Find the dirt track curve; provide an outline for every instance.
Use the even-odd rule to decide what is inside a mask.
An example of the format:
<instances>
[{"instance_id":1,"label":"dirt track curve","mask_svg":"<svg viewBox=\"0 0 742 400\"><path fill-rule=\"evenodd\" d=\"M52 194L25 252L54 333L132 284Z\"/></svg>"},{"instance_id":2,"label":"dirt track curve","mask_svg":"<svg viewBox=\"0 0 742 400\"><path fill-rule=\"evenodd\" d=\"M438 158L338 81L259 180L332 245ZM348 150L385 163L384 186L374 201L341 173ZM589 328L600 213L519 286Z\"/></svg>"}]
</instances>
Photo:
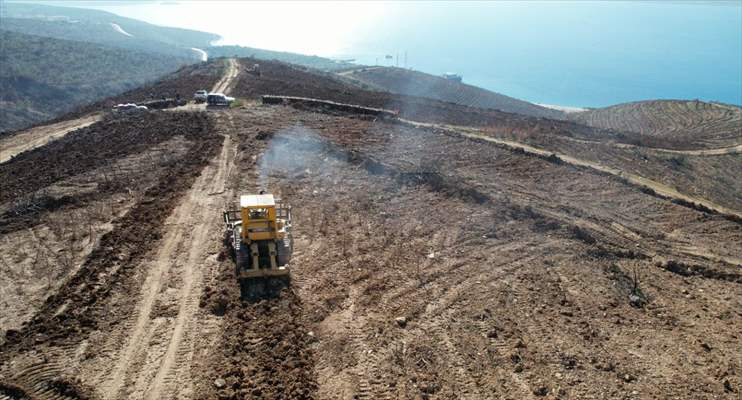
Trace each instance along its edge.
<instances>
[{"instance_id":1,"label":"dirt track curve","mask_svg":"<svg viewBox=\"0 0 742 400\"><path fill-rule=\"evenodd\" d=\"M643 146L624 143L597 141L583 140L564 136L563 139L578 143L599 145L597 144L607 144L618 148L629 149L640 149L646 151L658 153L674 154L696 156L715 156L742 153L742 144L718 148L708 149L682 150L670 149L655 147Z\"/></svg>"},{"instance_id":2,"label":"dirt track curve","mask_svg":"<svg viewBox=\"0 0 742 400\"><path fill-rule=\"evenodd\" d=\"M212 92L221 92L226 94L236 80L239 73L239 67L238 62L234 59L228 59L227 69L224 75L213 87Z\"/></svg>"}]
</instances>

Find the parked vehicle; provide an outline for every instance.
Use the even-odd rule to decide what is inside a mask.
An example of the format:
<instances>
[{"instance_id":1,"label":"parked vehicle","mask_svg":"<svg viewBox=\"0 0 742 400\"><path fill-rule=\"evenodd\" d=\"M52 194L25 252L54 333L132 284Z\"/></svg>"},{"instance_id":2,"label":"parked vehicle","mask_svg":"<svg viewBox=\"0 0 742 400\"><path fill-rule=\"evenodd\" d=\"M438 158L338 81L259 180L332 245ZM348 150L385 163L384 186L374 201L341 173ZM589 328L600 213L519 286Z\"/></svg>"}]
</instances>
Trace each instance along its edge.
<instances>
[{"instance_id":1,"label":"parked vehicle","mask_svg":"<svg viewBox=\"0 0 742 400\"><path fill-rule=\"evenodd\" d=\"M128 103L124 104L117 104L117 105L113 107L113 111L116 112L134 112L148 110L148 107L141 105L137 105L134 103Z\"/></svg>"},{"instance_id":2,"label":"parked vehicle","mask_svg":"<svg viewBox=\"0 0 742 400\"><path fill-rule=\"evenodd\" d=\"M209 93L207 97L207 106L218 107L228 107L235 99L232 97L227 96L222 93Z\"/></svg>"},{"instance_id":3,"label":"parked vehicle","mask_svg":"<svg viewBox=\"0 0 742 400\"><path fill-rule=\"evenodd\" d=\"M208 92L205 90L199 90L195 92L194 96L194 100L196 103L200 103L208 101L207 100Z\"/></svg>"}]
</instances>

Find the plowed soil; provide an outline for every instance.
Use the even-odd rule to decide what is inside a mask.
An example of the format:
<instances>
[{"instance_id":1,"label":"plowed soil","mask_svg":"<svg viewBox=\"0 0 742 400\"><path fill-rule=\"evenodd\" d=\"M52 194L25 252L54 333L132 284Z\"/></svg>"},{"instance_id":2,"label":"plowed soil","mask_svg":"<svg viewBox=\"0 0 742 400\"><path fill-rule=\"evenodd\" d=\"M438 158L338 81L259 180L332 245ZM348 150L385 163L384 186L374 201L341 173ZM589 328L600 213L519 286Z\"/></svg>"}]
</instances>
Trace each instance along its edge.
<instances>
[{"instance_id":1,"label":"plowed soil","mask_svg":"<svg viewBox=\"0 0 742 400\"><path fill-rule=\"evenodd\" d=\"M15 265L36 265L34 273L55 272L54 280L3 305L3 315L11 314L26 301L25 316L8 331L0 351L0 398L213 399L263 398L422 399L634 399L653 398L736 399L742 386L739 328L742 324L742 225L725 217L662 199L614 177L445 131L344 113L314 111L246 102L243 106L201 113L155 112L99 122L0 165L0 175L14 192L3 197L3 270L15 271L2 281L3 300L18 279L35 280ZM243 194L263 189L293 205L294 252L291 285L275 297L249 301L241 297L230 252L223 242L221 212ZM250 97L268 93L318 97L384 107L373 95L323 87L328 77L260 61L261 77L242 71L223 87ZM427 122L480 121L471 115L484 115L489 127L507 132L519 124L547 133L571 124L471 109L457 116L460 106L416 100L408 114ZM86 221L98 203L113 209L94 220L99 226L64 267L34 262L35 251L23 246L23 223L53 249L64 247L62 237L85 236L53 227L49 221ZM593 128L577 127L568 132L589 134ZM16 258L5 258L16 247Z\"/></svg>"},{"instance_id":2,"label":"plowed soil","mask_svg":"<svg viewBox=\"0 0 742 400\"><path fill-rule=\"evenodd\" d=\"M632 143L653 147L664 147L683 150L710 149L739 145L742 140L742 107L716 103L707 103L696 100L692 101L674 100L654 100L622 104L571 114L570 119L583 124L625 132L625 137Z\"/></svg>"},{"instance_id":3,"label":"plowed soil","mask_svg":"<svg viewBox=\"0 0 742 400\"><path fill-rule=\"evenodd\" d=\"M538 398L650 398L655 397L734 398L726 388L740 385L735 370L740 360L734 328L742 317L735 311L740 293L740 227L736 223L655 198L612 178L442 134L357 119L305 113L280 107L276 110L242 110L257 136L272 138L258 163L258 176L242 175L241 188L268 187L293 203L297 238L293 289L300 302L313 353L318 398ZM252 380L253 373L235 381L232 373L208 375L204 388L220 376L243 391L213 391L231 396L266 388ZM251 354L243 342L219 342L232 357ZM216 357L209 368L222 364L226 357ZM697 364L685 363L690 356Z\"/></svg>"}]
</instances>

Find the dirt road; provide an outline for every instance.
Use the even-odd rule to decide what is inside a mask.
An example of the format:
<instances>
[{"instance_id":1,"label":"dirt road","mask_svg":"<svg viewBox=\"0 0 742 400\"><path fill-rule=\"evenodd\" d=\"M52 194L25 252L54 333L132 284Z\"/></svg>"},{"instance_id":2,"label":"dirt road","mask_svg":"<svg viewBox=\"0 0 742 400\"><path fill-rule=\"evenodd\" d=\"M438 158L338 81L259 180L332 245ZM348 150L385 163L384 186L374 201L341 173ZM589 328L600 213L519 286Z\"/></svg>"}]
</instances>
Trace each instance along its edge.
<instances>
[{"instance_id":1,"label":"dirt road","mask_svg":"<svg viewBox=\"0 0 742 400\"><path fill-rule=\"evenodd\" d=\"M210 91L211 92L219 92L226 93L232 88L239 73L239 63L234 59L227 59L227 67L222 78L214 84ZM197 111L206 109L206 103L199 103L191 102L185 105L173 108L170 110L179 111Z\"/></svg>"},{"instance_id":2,"label":"dirt road","mask_svg":"<svg viewBox=\"0 0 742 400\"><path fill-rule=\"evenodd\" d=\"M205 278L218 272L216 257L221 245L212 238L220 237L221 227L218 216L232 195L225 189L234 152L230 137L226 135L219 156L204 169L188 194L168 218L166 223L169 228L156 252L142 268L148 272L142 288L137 313L125 327L125 333L114 338L127 337L126 343L121 347L115 340L105 346L112 352L106 359L115 360L108 368L97 364L94 369L102 368L104 379L99 386L101 395L108 399L134 398L157 399L187 396L193 389L193 380L189 376L194 353L200 346L193 338L213 337L212 333L218 328L219 319L199 312L199 302ZM227 91L239 72L236 61L230 58L228 71L215 87L215 91ZM230 116L224 118L231 122Z\"/></svg>"},{"instance_id":3,"label":"dirt road","mask_svg":"<svg viewBox=\"0 0 742 400\"><path fill-rule=\"evenodd\" d=\"M109 371L108 378L100 385L102 397L111 399L130 398L156 399L178 397L189 390L188 375L194 351L198 347L194 337L208 337L208 331L216 330L218 321L199 314L198 303L205 276L216 273L216 255L219 250L219 242L212 239L220 235L219 214L230 194L224 192L233 147L228 136L224 142L218 159L214 160L202 173L187 196L167 220L168 230L152 259L143 266L149 273L141 289L141 298L124 346L118 349L111 343L115 361Z\"/></svg>"},{"instance_id":4,"label":"dirt road","mask_svg":"<svg viewBox=\"0 0 742 400\"><path fill-rule=\"evenodd\" d=\"M642 146L624 143L585 140L572 138L564 136L562 139L585 144L605 144L619 148L630 149L638 149L650 152L672 154L698 156L715 156L742 153L742 144L737 145L711 149L681 150L669 149L654 147Z\"/></svg>"},{"instance_id":5,"label":"dirt road","mask_svg":"<svg viewBox=\"0 0 742 400\"><path fill-rule=\"evenodd\" d=\"M238 62L234 58L228 59L227 69L224 75L221 80L216 83L212 89L212 92L216 92L227 93L231 88L237 77L239 73L239 66Z\"/></svg>"},{"instance_id":6,"label":"dirt road","mask_svg":"<svg viewBox=\"0 0 742 400\"><path fill-rule=\"evenodd\" d=\"M32 128L17 133L9 137L0 139L0 163L6 162L13 157L21 153L44 145L53 140L58 139L70 132L90 125L98 121L102 118L102 114L98 113L92 115L88 115L80 118Z\"/></svg>"}]
</instances>

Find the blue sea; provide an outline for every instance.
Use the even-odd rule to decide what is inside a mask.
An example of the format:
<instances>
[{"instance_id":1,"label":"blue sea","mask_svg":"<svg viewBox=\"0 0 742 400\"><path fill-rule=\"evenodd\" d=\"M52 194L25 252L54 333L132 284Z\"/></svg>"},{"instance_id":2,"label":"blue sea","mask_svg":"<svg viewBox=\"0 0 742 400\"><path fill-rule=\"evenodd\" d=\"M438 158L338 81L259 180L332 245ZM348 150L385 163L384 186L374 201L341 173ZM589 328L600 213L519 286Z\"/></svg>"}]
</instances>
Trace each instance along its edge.
<instances>
[{"instance_id":1,"label":"blue sea","mask_svg":"<svg viewBox=\"0 0 742 400\"><path fill-rule=\"evenodd\" d=\"M533 102L567 106L594 107L647 99L697 99L742 105L742 0L714 2L684 1L621 2L607 1L420 2L322 3L247 3L232 1L215 3L183 2L59 2L55 4L97 8L159 24L204 30L220 34L231 44L299 52L343 59L351 58L365 64L400 65L435 74L454 72L463 75L464 82Z\"/></svg>"}]
</instances>

